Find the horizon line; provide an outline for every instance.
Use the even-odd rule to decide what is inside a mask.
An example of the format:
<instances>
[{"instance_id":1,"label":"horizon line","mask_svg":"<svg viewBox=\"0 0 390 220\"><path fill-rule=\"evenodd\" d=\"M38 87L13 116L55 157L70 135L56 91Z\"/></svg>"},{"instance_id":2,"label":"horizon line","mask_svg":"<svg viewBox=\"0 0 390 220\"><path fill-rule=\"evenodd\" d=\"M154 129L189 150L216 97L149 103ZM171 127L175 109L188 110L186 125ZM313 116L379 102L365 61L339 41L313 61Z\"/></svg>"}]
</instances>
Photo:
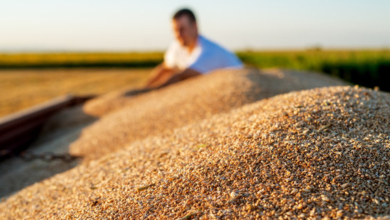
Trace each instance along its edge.
<instances>
[{"instance_id":1,"label":"horizon line","mask_svg":"<svg viewBox=\"0 0 390 220\"><path fill-rule=\"evenodd\" d=\"M82 50L76 49L6 49L4 50L0 49L0 54L18 54L40 53L44 54L49 53L161 53L166 50L155 49L151 49L139 50L138 49L132 50L131 49L127 50L114 50L116 49L110 50L100 49L92 50L86 49ZM273 51L306 51L317 50L321 51L322 50L327 51L348 50L352 51L365 50L390 50L390 46L376 47L330 47L314 46L309 47L301 47L267 48L245 48L230 50L236 52L240 52Z\"/></svg>"}]
</instances>

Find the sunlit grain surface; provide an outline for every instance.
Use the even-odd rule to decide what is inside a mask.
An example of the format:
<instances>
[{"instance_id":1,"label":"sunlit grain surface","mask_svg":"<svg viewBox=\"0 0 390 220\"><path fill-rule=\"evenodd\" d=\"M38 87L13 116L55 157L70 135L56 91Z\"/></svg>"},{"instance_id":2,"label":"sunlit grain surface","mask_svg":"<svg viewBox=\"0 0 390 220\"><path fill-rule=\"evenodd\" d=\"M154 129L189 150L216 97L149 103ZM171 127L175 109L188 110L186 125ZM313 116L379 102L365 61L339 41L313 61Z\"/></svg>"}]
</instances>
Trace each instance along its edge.
<instances>
[{"instance_id":1,"label":"sunlit grain surface","mask_svg":"<svg viewBox=\"0 0 390 220\"><path fill-rule=\"evenodd\" d=\"M56 69L54 70L47 69L43 70L0 70L0 117L22 110L49 100L53 98L71 93L77 95L102 94L120 88L132 86L136 87L142 85L150 74L151 69Z\"/></svg>"},{"instance_id":2,"label":"sunlit grain surface","mask_svg":"<svg viewBox=\"0 0 390 220\"><path fill-rule=\"evenodd\" d=\"M226 114L217 114L205 120L171 131L163 135L151 136L143 140L133 142L117 152L78 166L66 172L26 188L4 200L0 205L0 219L375 219L389 219L389 199L390 165L388 161L390 154L389 126L390 112L389 94L371 90L348 87L329 87L284 94L241 107ZM176 115L179 111L171 112L166 113ZM102 131L101 136L107 135Z\"/></svg>"}]
</instances>

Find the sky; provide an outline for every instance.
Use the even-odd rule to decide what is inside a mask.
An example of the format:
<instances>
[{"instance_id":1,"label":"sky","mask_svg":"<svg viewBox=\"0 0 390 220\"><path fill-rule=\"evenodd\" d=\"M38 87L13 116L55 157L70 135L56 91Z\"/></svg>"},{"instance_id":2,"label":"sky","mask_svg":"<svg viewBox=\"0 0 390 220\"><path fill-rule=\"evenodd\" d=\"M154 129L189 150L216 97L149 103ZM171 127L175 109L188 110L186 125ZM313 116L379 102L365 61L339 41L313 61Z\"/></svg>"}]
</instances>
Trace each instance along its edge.
<instances>
[{"instance_id":1,"label":"sky","mask_svg":"<svg viewBox=\"0 0 390 220\"><path fill-rule=\"evenodd\" d=\"M175 11L184 7L190 7L196 14L201 34L232 50L255 49L259 50L274 49L299 49L320 46L324 48L390 48L390 0L228 0L125 0L0 0L0 52L18 51L146 51L165 50L173 39L171 28L171 18Z\"/></svg>"}]
</instances>

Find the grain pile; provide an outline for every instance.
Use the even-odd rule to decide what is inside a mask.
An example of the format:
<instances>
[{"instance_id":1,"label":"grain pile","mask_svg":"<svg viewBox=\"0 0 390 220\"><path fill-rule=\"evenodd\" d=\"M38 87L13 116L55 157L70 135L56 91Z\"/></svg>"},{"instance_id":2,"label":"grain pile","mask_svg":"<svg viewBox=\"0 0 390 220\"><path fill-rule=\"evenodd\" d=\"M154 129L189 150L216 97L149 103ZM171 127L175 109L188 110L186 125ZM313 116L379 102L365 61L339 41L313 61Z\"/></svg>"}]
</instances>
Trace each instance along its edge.
<instances>
[{"instance_id":1,"label":"grain pile","mask_svg":"<svg viewBox=\"0 0 390 220\"><path fill-rule=\"evenodd\" d=\"M120 148L133 141L145 138L150 135L162 135L171 130L209 117L217 113L225 112L248 103L292 91L335 85L345 85L340 81L321 74L274 70L262 71L246 69L248 70L221 70L202 77L195 78L157 91L135 97L117 96L120 92L115 92L107 96L91 101L107 106L121 106L120 110L112 113L101 119L96 123L83 131L82 136L70 146L70 152L75 155L83 156L87 160L96 158ZM106 108L96 108L96 115L99 111L106 112Z\"/></svg>"},{"instance_id":2,"label":"grain pile","mask_svg":"<svg viewBox=\"0 0 390 220\"><path fill-rule=\"evenodd\" d=\"M181 128L163 137L151 137L131 144L127 148L59 175L23 190L0 204L0 219L24 218L39 219L53 218L58 219L196 219L259 219L276 218L283 219L354 218L376 217L390 214L389 203L390 159L390 95L370 90L347 87L330 87L286 94L245 106L229 113L216 115L210 119Z\"/></svg>"},{"instance_id":3,"label":"grain pile","mask_svg":"<svg viewBox=\"0 0 390 220\"><path fill-rule=\"evenodd\" d=\"M257 84L260 77L264 78L262 84L262 93L270 92L270 95L264 95L266 98L274 95L298 90L335 85L342 85L341 81L327 76L323 74L311 73L310 74L300 71L284 71L273 69L269 69L261 72L261 76L245 73L249 70L218 70L208 75L212 75L214 76L201 77L205 79L190 80L193 81L192 83L180 83L184 85L175 85L176 89L172 91L183 90L185 96L189 86L201 89L209 88L213 86L218 87L214 84L223 84L234 87L243 86L244 85L230 85L232 78L232 74L236 75L240 73L254 80ZM133 94L137 94L138 90L133 87L121 89L111 92L89 101L83 107L84 112L89 115L99 117L122 108L125 106L136 105L140 102L144 102L144 99L154 98L154 96L148 94L146 98L134 100ZM224 79L222 75L227 75L228 79ZM223 91L227 90L229 88L219 88ZM158 94L156 98L161 98L162 95ZM172 97L172 94L166 94L171 97ZM238 79L239 83L243 79ZM252 69L252 71L257 71L259 70ZM181 95L180 93L176 93L176 95ZM196 91L194 88L192 91Z\"/></svg>"}]
</instances>

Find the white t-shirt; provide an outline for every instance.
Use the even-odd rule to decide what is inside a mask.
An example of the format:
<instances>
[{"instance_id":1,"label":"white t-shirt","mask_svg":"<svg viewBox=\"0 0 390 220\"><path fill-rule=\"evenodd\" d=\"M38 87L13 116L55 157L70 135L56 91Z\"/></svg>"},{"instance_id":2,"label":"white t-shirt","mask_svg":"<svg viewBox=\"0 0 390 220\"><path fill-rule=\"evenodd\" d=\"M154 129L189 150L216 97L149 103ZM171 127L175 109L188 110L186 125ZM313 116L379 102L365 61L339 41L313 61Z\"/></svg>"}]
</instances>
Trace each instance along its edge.
<instances>
[{"instance_id":1,"label":"white t-shirt","mask_svg":"<svg viewBox=\"0 0 390 220\"><path fill-rule=\"evenodd\" d=\"M225 68L242 68L243 64L235 54L215 43L200 35L199 35L196 47L194 49L190 54L187 49L188 48L183 47L179 42L175 41L169 47L164 56L164 62L167 68L176 68L182 70L189 68L204 74L216 69Z\"/></svg>"}]
</instances>

